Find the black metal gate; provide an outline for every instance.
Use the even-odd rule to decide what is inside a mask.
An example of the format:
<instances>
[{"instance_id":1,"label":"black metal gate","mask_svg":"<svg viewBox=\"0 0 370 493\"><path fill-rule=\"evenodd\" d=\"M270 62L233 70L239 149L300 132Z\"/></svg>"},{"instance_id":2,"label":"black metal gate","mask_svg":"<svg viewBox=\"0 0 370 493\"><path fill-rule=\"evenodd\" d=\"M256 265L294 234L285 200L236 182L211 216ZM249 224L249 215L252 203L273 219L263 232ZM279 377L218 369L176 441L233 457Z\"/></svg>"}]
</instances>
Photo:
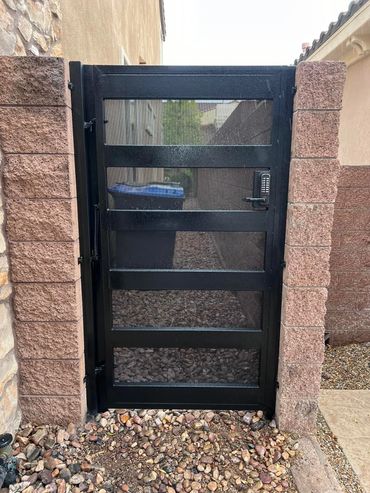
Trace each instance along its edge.
<instances>
[{"instance_id":1,"label":"black metal gate","mask_svg":"<svg viewBox=\"0 0 370 493\"><path fill-rule=\"evenodd\" d=\"M79 210L88 400L90 410L112 407L244 408L274 410L278 353L284 238L294 84L294 67L199 67L85 66L73 61L70 65Z\"/></svg>"}]
</instances>

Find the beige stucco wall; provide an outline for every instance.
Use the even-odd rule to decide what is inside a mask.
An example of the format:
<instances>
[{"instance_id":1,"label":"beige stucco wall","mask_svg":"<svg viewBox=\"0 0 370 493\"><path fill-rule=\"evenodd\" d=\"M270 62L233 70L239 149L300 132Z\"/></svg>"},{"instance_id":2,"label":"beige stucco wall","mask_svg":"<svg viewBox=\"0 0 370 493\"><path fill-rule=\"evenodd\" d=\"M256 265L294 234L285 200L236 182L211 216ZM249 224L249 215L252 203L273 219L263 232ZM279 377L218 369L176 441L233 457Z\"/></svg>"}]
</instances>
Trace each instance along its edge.
<instances>
[{"instance_id":1,"label":"beige stucco wall","mask_svg":"<svg viewBox=\"0 0 370 493\"><path fill-rule=\"evenodd\" d=\"M370 63L370 56L361 59L348 67L343 99L343 107L342 111L339 138L340 141L339 154L340 161L342 165L370 165Z\"/></svg>"},{"instance_id":2,"label":"beige stucco wall","mask_svg":"<svg viewBox=\"0 0 370 493\"><path fill-rule=\"evenodd\" d=\"M370 165L370 121L369 117L370 111L370 93L369 89L370 73L370 2L367 2L358 10L331 36L308 57L307 61L318 61L322 60L335 61L344 61L347 66L347 75L343 97L339 137L339 157L341 165L345 166L360 165Z\"/></svg>"},{"instance_id":3,"label":"beige stucco wall","mask_svg":"<svg viewBox=\"0 0 370 493\"><path fill-rule=\"evenodd\" d=\"M144 61L148 64L161 64L161 36L160 1L154 0L61 0L63 24L63 54L66 59L77 60L87 64L123 64L122 48L131 64L138 64Z\"/></svg>"}]
</instances>

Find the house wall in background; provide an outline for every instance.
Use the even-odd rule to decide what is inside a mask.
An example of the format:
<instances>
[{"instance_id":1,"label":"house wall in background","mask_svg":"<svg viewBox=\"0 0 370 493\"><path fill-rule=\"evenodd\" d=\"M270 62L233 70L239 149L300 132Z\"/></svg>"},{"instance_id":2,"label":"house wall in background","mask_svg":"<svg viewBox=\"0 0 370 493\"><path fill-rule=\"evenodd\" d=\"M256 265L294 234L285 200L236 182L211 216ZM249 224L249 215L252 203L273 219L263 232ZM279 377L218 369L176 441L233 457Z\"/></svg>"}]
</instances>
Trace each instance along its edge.
<instances>
[{"instance_id":1,"label":"house wall in background","mask_svg":"<svg viewBox=\"0 0 370 493\"><path fill-rule=\"evenodd\" d=\"M340 143L339 154L341 166L338 190L335 206L331 260L331 284L329 289L328 308L326 319L326 329L329 335L329 340L332 346L354 342L370 341L370 138L370 93L369 89L370 73L370 56L366 56L348 67L343 99L339 138Z\"/></svg>"},{"instance_id":2,"label":"house wall in background","mask_svg":"<svg viewBox=\"0 0 370 493\"><path fill-rule=\"evenodd\" d=\"M340 163L344 166L370 166L370 141L369 137L370 133L370 92L369 88L370 74L370 55L364 57L352 64L347 69L347 75L343 97L343 108L341 116L341 120L339 137L340 141L339 154Z\"/></svg>"},{"instance_id":3,"label":"house wall in background","mask_svg":"<svg viewBox=\"0 0 370 493\"><path fill-rule=\"evenodd\" d=\"M123 55L125 54L130 64L161 64L161 47L163 35L161 16L160 0L88 0L61 0L63 23L63 54L66 59L80 61L86 64L124 64Z\"/></svg>"},{"instance_id":4,"label":"house wall in background","mask_svg":"<svg viewBox=\"0 0 370 493\"><path fill-rule=\"evenodd\" d=\"M131 64L145 63L150 64L161 64L162 44L165 32L163 3L159 0L41 0L0 0L0 55L37 56L41 55L62 56L68 60L75 60L87 64L124 64L124 59Z\"/></svg>"},{"instance_id":5,"label":"house wall in background","mask_svg":"<svg viewBox=\"0 0 370 493\"><path fill-rule=\"evenodd\" d=\"M309 61L323 60L344 61L347 66L347 74L344 89L339 134L339 160L341 165L338 189L335 205L332 248L330 260L331 281L329 289L325 327L331 345L339 345L354 342L370 341L370 152L370 93L369 89L370 73L370 2L367 2L349 18L347 22L339 29L321 46L308 57Z\"/></svg>"}]
</instances>

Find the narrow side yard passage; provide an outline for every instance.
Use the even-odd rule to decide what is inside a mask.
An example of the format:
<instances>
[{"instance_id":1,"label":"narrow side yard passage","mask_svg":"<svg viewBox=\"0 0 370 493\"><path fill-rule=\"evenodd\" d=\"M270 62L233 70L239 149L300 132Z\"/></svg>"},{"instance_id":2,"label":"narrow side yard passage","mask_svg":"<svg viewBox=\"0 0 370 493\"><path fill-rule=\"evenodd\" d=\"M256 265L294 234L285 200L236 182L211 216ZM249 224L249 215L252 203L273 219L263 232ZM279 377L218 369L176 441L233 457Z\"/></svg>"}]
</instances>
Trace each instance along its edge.
<instances>
[{"instance_id":1,"label":"narrow side yard passage","mask_svg":"<svg viewBox=\"0 0 370 493\"><path fill-rule=\"evenodd\" d=\"M267 491L296 493L290 473L290 466L297 453L297 444L293 437L281 433L275 426L274 421L266 421L262 412L145 410L139 411L118 410L101 414L80 429L70 425L65 429L53 427L24 425L17 435L14 446L14 454L18 461L21 482L10 487L10 492L92 492L170 493L245 492Z\"/></svg>"},{"instance_id":2,"label":"narrow side yard passage","mask_svg":"<svg viewBox=\"0 0 370 493\"><path fill-rule=\"evenodd\" d=\"M369 468L370 460L370 342L360 344L353 344L341 347L327 348L326 352L322 378L322 388L320 398L320 414L318 424L318 437L321 445L347 493L370 493L370 472Z\"/></svg>"}]
</instances>

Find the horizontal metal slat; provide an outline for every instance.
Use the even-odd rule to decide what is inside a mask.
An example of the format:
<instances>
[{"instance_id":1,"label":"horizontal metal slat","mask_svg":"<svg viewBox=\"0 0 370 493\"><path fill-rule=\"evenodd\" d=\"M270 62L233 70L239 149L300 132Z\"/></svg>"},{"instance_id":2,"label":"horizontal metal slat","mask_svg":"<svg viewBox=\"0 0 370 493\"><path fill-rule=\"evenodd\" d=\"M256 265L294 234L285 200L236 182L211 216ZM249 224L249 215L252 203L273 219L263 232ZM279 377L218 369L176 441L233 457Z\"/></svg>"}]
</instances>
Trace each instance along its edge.
<instances>
[{"instance_id":1,"label":"horizontal metal slat","mask_svg":"<svg viewBox=\"0 0 370 493\"><path fill-rule=\"evenodd\" d=\"M278 89L279 75L261 74L219 74L215 75L205 74L188 75L178 74L150 74L150 84L148 84L148 77L144 74L104 74L100 73L97 82L100 96L104 99L194 99L228 99L257 100L272 99Z\"/></svg>"},{"instance_id":2,"label":"horizontal metal slat","mask_svg":"<svg viewBox=\"0 0 370 493\"><path fill-rule=\"evenodd\" d=\"M106 167L131 167L198 168L202 167L207 168L222 168L273 167L273 153L272 146L268 145L235 146L231 145L220 145L214 146L206 145L202 146L192 145L158 145L154 146L136 145L104 145L104 162Z\"/></svg>"},{"instance_id":3,"label":"horizontal metal slat","mask_svg":"<svg viewBox=\"0 0 370 493\"><path fill-rule=\"evenodd\" d=\"M207 384L208 385L158 384L131 384L116 384L107 389L109 402L111 402L113 407L119 407L123 408L128 407L141 408L142 406L156 408L160 407L169 408L178 408L184 407L188 408L227 409L264 409L264 397L263 390L256 386L229 385L228 386Z\"/></svg>"},{"instance_id":4,"label":"horizontal metal slat","mask_svg":"<svg viewBox=\"0 0 370 493\"><path fill-rule=\"evenodd\" d=\"M269 216L267 211L252 212L248 211L209 211L177 210L128 210L110 209L108 213L110 229L116 231L207 231L252 232L261 232L268 231L268 222Z\"/></svg>"},{"instance_id":5,"label":"horizontal metal slat","mask_svg":"<svg viewBox=\"0 0 370 493\"><path fill-rule=\"evenodd\" d=\"M128 74L135 75L179 75L183 76L196 75L227 75L272 76L278 76L284 72L294 72L295 67L283 65L255 65L251 66L231 65L224 66L216 65L188 65L184 66L180 65L94 65L94 68L102 75L124 75Z\"/></svg>"},{"instance_id":6,"label":"horizontal metal slat","mask_svg":"<svg viewBox=\"0 0 370 493\"><path fill-rule=\"evenodd\" d=\"M193 328L175 327L159 328L137 327L133 328L115 327L108 335L112 347L191 347L214 348L251 348L260 349L264 335L262 331L251 329L213 328L191 327Z\"/></svg>"},{"instance_id":7,"label":"horizontal metal slat","mask_svg":"<svg viewBox=\"0 0 370 493\"><path fill-rule=\"evenodd\" d=\"M203 270L178 270L134 269L110 269L110 283L111 289L137 290L212 290L257 291L270 289L271 285L271 280L269 275L264 272L247 271Z\"/></svg>"}]
</instances>

